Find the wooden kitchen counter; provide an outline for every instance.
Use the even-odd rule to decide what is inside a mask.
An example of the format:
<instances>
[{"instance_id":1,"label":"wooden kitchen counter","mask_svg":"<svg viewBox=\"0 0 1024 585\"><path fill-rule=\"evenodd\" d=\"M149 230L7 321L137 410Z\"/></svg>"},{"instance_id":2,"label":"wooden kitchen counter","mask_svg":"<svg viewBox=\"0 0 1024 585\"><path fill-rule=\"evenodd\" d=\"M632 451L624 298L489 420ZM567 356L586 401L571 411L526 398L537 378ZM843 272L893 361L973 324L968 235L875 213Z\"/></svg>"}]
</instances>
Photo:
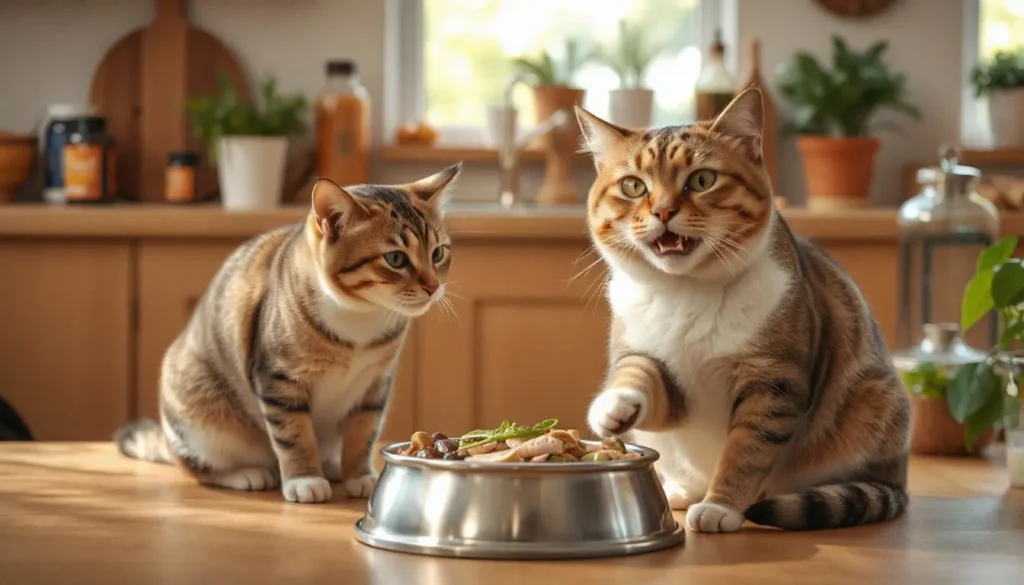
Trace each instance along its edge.
<instances>
[{"instance_id":1,"label":"wooden kitchen counter","mask_svg":"<svg viewBox=\"0 0 1024 585\"><path fill-rule=\"evenodd\" d=\"M514 562L439 559L380 551L355 542L352 525L360 517L365 501L356 500L311 506L284 503L278 492L238 493L199 487L169 467L127 460L117 455L110 444L0 443L0 581L6 585L92 584L293 583L308 585L511 584L592 585L596 583L735 584L827 583L834 585L873 583L938 585L947 583L1018 584L1024 572L1024 491L1008 489L1005 468L984 459L916 459L911 466L911 502L909 514L891 523L833 531L793 533L750 527L731 535L688 534L682 547L634 557L580 561Z\"/></svg>"},{"instance_id":2,"label":"wooden kitchen counter","mask_svg":"<svg viewBox=\"0 0 1024 585\"><path fill-rule=\"evenodd\" d=\"M252 212L228 212L218 205L175 206L169 205L72 206L49 206L37 204L0 205L0 237L165 238L233 238L251 236L300 219L309 211L306 206L288 205L275 210ZM449 228L461 239L552 239L583 240L587 237L583 206L540 207L523 206L509 212L492 204L452 204L447 217ZM811 212L805 209L793 208L783 210L783 215L795 233L823 241L864 241L895 240L898 234L895 209L882 208L840 212ZM1004 216L1003 233L1024 233L1024 213L1011 213Z\"/></svg>"}]
</instances>

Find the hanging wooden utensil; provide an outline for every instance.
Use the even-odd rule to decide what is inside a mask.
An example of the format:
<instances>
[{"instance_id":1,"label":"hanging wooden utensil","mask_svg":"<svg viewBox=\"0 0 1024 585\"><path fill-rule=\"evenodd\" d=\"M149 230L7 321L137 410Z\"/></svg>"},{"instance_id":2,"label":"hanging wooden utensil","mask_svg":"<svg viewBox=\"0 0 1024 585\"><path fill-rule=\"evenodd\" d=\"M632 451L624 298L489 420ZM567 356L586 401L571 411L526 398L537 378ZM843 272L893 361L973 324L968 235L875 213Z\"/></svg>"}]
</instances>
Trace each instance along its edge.
<instances>
[{"instance_id":1,"label":"hanging wooden utensil","mask_svg":"<svg viewBox=\"0 0 1024 585\"><path fill-rule=\"evenodd\" d=\"M757 87L762 91L764 108L764 118L762 134L762 146L764 162L769 174L774 191L778 193L778 161L779 139L778 118L776 109L767 84L761 75L760 64L760 39L754 39L751 43L750 53L752 69L743 87Z\"/></svg>"},{"instance_id":2,"label":"hanging wooden utensil","mask_svg":"<svg viewBox=\"0 0 1024 585\"><path fill-rule=\"evenodd\" d=\"M163 201L165 169L170 151L190 149L205 155L206 147L194 137L188 124L186 100L217 91L217 70L222 69L228 74L240 99L249 99L251 94L244 70L233 53L212 35L188 24L184 0L156 0L154 20L147 26L122 37L104 56L94 74L90 90L90 100L107 119L109 131L117 142L118 163L118 184L135 199L147 202ZM204 157L197 174L198 194L203 195L216 191L216 171Z\"/></svg>"}]
</instances>

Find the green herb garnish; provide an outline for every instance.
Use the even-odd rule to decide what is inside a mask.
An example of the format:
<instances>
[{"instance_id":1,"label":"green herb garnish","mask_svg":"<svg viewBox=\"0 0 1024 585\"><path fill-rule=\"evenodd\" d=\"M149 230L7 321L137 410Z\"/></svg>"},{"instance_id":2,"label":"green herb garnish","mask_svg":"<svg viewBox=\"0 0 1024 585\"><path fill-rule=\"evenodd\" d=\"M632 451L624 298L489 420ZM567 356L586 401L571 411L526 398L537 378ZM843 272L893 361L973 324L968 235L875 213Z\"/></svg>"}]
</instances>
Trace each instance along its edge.
<instances>
[{"instance_id":1,"label":"green herb garnish","mask_svg":"<svg viewBox=\"0 0 1024 585\"><path fill-rule=\"evenodd\" d=\"M467 449L477 447L494 442L499 442L511 439L531 438L542 435L557 425L558 419L546 419L531 427L517 425L514 421L504 420L497 429L489 430L474 430L464 434L460 439L459 449Z\"/></svg>"}]
</instances>

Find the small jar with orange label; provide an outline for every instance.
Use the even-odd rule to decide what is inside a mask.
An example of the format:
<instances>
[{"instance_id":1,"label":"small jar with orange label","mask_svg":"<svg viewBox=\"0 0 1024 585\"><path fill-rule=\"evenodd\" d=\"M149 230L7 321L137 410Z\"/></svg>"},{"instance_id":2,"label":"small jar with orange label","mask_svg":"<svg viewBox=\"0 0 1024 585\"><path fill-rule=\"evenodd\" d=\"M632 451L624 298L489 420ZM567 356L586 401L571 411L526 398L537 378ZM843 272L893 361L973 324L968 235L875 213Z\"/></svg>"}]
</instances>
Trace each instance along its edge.
<instances>
[{"instance_id":1,"label":"small jar with orange label","mask_svg":"<svg viewBox=\"0 0 1024 585\"><path fill-rule=\"evenodd\" d=\"M109 152L109 139L106 133L106 119L101 117L84 117L77 120L63 148L63 166L66 200L70 203L89 203L102 202L108 200L108 173L113 169L107 169L110 165Z\"/></svg>"},{"instance_id":2,"label":"small jar with orange label","mask_svg":"<svg viewBox=\"0 0 1024 585\"><path fill-rule=\"evenodd\" d=\"M177 203L192 203L198 201L197 190L197 179L196 172L199 162L199 154L194 151L174 151L169 154L168 163L165 173L165 198L168 202Z\"/></svg>"}]
</instances>

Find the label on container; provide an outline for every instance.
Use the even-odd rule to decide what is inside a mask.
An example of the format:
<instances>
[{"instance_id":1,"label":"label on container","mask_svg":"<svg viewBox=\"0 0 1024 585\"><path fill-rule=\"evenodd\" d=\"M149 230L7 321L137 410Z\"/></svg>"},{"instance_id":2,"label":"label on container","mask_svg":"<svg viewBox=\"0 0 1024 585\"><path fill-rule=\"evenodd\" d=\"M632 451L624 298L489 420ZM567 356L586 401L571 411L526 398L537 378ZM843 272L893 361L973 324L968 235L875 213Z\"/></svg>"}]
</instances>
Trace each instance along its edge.
<instances>
[{"instance_id":1,"label":"label on container","mask_svg":"<svg viewBox=\"0 0 1024 585\"><path fill-rule=\"evenodd\" d=\"M63 152L64 182L67 200L88 201L100 200L103 195L103 182L104 148L98 144L66 144Z\"/></svg>"},{"instance_id":2,"label":"label on container","mask_svg":"<svg viewBox=\"0 0 1024 585\"><path fill-rule=\"evenodd\" d=\"M338 95L334 96L323 96L317 104L316 121L317 147L317 175L328 178L341 185L351 185L365 183L369 181L369 104L355 95Z\"/></svg>"},{"instance_id":3,"label":"label on container","mask_svg":"<svg viewBox=\"0 0 1024 585\"><path fill-rule=\"evenodd\" d=\"M177 202L190 202L195 200L195 169L187 166L179 167L167 167L165 174L165 197L168 201Z\"/></svg>"}]
</instances>

